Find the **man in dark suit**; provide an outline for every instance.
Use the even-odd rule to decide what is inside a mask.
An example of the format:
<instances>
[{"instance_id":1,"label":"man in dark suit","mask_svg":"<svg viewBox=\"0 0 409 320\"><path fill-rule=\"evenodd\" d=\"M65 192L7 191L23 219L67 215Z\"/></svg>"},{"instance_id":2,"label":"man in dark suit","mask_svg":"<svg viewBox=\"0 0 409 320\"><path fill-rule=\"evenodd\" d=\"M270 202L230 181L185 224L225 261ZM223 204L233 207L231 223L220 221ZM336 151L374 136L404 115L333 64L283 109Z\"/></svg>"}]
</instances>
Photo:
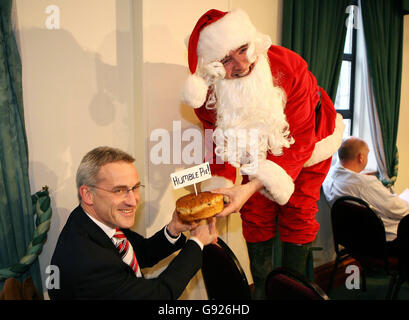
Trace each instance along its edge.
<instances>
[{"instance_id":1,"label":"man in dark suit","mask_svg":"<svg viewBox=\"0 0 409 320\"><path fill-rule=\"evenodd\" d=\"M133 164L135 158L120 150L108 147L98 147L85 155L77 171L76 182L80 204L70 215L60 235L50 264L59 267L60 279L60 289L48 289L50 299L177 299L181 294L190 280L202 266L202 247L213 241L217 236L214 219L207 224L199 223L187 224L182 222L174 211L170 223L151 237L146 238L128 229L134 225L135 212L140 199L139 190L141 186L137 170ZM181 250L168 266L157 278L145 279L140 271L141 268L150 267L179 249ZM188 241L182 232L190 230L191 237Z\"/></svg>"}]
</instances>

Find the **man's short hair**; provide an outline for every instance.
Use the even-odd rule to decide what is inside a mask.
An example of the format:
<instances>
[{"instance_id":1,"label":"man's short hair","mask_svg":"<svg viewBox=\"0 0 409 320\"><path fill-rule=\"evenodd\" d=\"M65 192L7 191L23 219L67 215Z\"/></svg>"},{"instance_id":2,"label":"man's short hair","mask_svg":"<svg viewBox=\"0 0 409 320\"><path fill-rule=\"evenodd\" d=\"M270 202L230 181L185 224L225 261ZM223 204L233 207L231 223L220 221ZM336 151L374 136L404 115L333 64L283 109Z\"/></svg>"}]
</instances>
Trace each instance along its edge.
<instances>
[{"instance_id":1,"label":"man's short hair","mask_svg":"<svg viewBox=\"0 0 409 320\"><path fill-rule=\"evenodd\" d=\"M338 156L341 162L350 161L356 159L356 158L363 148L367 146L366 142L358 138L354 137L349 137L351 138L346 139L342 142L341 146L338 151Z\"/></svg>"},{"instance_id":2,"label":"man's short hair","mask_svg":"<svg viewBox=\"0 0 409 320\"><path fill-rule=\"evenodd\" d=\"M133 163L135 160L131 155L119 149L105 146L101 146L94 149L88 152L83 158L78 168L76 176L76 183L79 201L81 201L81 198L79 190L82 185L94 186L98 183L97 176L101 167L106 164L116 162L123 161L129 163Z\"/></svg>"}]
</instances>

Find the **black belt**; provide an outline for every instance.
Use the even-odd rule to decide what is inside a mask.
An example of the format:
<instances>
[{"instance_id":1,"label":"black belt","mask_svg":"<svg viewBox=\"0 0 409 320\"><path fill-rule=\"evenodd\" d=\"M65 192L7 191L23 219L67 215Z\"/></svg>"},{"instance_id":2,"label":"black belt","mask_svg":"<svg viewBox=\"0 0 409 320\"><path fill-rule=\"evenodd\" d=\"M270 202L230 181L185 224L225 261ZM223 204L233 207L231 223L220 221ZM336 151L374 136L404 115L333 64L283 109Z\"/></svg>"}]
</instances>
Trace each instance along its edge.
<instances>
[{"instance_id":1,"label":"black belt","mask_svg":"<svg viewBox=\"0 0 409 320\"><path fill-rule=\"evenodd\" d=\"M315 110L316 116L319 111L321 107L321 93L319 89L318 93L319 97L319 100L315 108Z\"/></svg>"},{"instance_id":2,"label":"black belt","mask_svg":"<svg viewBox=\"0 0 409 320\"><path fill-rule=\"evenodd\" d=\"M315 108L315 126L316 130L318 128L319 118L319 114L321 107L321 93L319 89L318 93L319 97L319 100Z\"/></svg>"}]
</instances>

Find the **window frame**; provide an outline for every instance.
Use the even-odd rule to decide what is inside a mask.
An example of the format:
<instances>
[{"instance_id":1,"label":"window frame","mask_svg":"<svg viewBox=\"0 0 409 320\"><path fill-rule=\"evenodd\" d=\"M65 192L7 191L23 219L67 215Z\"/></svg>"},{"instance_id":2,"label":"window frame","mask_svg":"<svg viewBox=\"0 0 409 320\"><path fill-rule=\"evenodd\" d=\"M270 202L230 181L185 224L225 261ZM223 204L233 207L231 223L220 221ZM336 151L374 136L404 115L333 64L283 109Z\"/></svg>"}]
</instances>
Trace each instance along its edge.
<instances>
[{"instance_id":1,"label":"window frame","mask_svg":"<svg viewBox=\"0 0 409 320\"><path fill-rule=\"evenodd\" d=\"M347 61L351 63L351 68L349 86L350 84L349 97L349 109L336 109L336 111L342 115L344 119L350 119L350 130L349 134L352 135L354 122L354 114L355 92L355 85L356 63L357 37L357 29L353 26L356 22L355 20L352 27L352 48L351 53L345 53L344 51L342 62ZM354 10L357 10L358 6L358 1L352 0L351 1L349 6L354 6ZM353 13L353 20L357 16ZM344 45L345 48L345 42ZM338 86L339 89L339 83Z\"/></svg>"}]
</instances>

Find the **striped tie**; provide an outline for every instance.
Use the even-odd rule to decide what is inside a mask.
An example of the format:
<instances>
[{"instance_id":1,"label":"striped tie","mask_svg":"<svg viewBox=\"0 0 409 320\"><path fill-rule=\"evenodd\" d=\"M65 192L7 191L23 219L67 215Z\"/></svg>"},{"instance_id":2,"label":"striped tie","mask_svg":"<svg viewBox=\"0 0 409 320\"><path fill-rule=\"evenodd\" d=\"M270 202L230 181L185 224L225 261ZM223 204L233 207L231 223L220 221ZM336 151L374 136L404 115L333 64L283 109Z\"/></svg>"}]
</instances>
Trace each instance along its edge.
<instances>
[{"instance_id":1,"label":"striped tie","mask_svg":"<svg viewBox=\"0 0 409 320\"><path fill-rule=\"evenodd\" d=\"M131 244L130 243L127 239L124 233L118 228L117 228L115 233L113 237L113 241L121 256L122 260L130 266L134 272L137 277L141 277L142 275L139 269L138 262Z\"/></svg>"}]
</instances>

